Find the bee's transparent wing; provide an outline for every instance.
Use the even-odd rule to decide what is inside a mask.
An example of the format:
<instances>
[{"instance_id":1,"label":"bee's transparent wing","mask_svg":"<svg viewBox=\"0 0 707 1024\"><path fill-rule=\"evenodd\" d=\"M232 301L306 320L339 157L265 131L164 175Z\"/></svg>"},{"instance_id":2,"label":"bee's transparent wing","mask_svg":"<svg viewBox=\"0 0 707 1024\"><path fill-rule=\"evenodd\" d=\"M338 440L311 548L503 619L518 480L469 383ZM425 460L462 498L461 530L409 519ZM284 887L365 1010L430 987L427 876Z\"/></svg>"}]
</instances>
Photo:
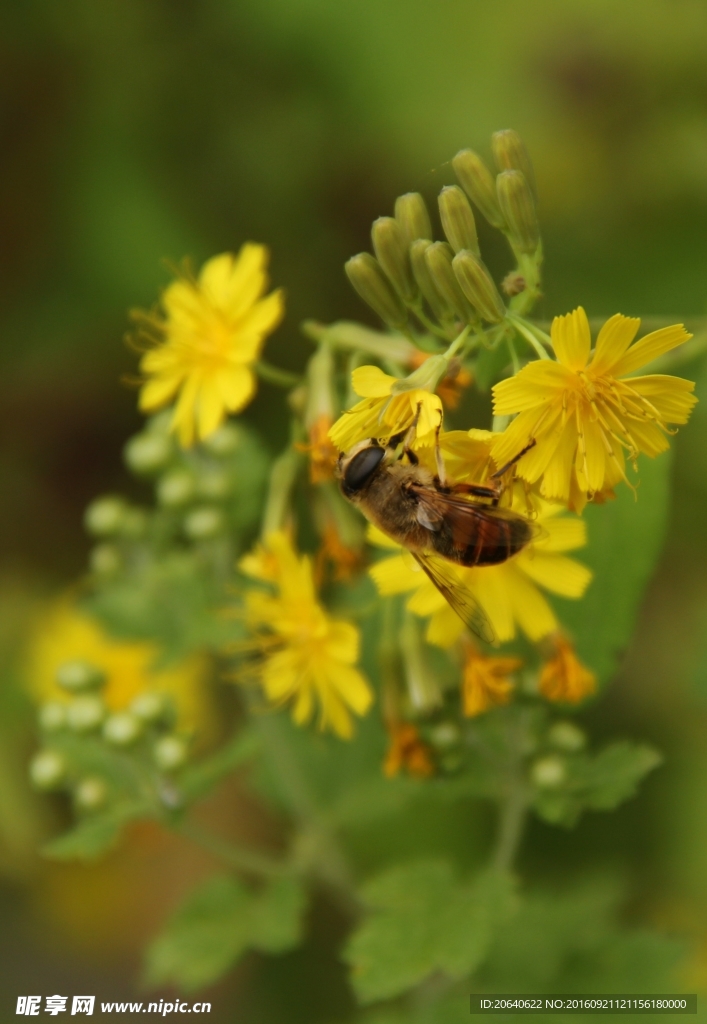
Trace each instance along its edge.
<instances>
[{"instance_id":1,"label":"bee's transparent wing","mask_svg":"<svg viewBox=\"0 0 707 1024\"><path fill-rule=\"evenodd\" d=\"M413 556L431 581L456 613L470 630L487 644L495 644L496 635L488 618L476 598L454 572L452 565L444 559L429 552L412 552Z\"/></svg>"}]
</instances>

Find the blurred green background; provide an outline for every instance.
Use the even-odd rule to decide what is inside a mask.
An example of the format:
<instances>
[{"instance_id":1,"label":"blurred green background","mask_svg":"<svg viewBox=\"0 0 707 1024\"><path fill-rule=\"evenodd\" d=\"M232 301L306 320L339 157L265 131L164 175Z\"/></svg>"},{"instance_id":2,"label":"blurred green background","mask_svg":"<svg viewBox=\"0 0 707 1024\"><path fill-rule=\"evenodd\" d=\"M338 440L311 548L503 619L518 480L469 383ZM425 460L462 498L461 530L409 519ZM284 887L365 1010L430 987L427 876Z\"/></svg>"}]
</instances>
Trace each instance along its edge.
<instances>
[{"instance_id":1,"label":"blurred green background","mask_svg":"<svg viewBox=\"0 0 707 1024\"><path fill-rule=\"evenodd\" d=\"M17 683L22 644L42 600L84 572L87 543L80 524L83 508L95 493L132 487L121 467L121 445L139 425L134 390L119 381L135 372L135 357L122 342L129 307L151 305L169 275L163 260L202 259L253 239L272 247L272 280L288 290L288 318L267 347L269 360L296 369L309 349L297 329L301 319L369 318L341 272L344 259L367 246L370 223L403 191L420 190L431 199L452 176L448 160L464 145L485 151L491 131L512 126L524 136L536 163L547 258L543 318L583 305L592 317L615 312L696 318L707 313L707 10L703 0L496 0L356 0L68 0L64 3L8 0L0 11L0 522L0 638L4 666L0 702L0 1019L11 1019L18 993L95 992L100 1000L132 998L141 948L179 896L210 867L206 858L146 829L102 864L87 868L46 864L34 850L57 823L23 781L33 742L31 710ZM626 884L625 920L686 937L692 944L684 990L707 985L707 409L700 406L675 445L673 508L665 550L620 675L611 689L584 717L596 734L649 740L666 753L666 761L635 801L613 815L588 816L571 834L533 824L519 866L537 879L585 873L616 875ZM308 948L267 967L253 958L211 993L214 1021L329 1021L345 1019L352 1006L332 949L340 923L324 904L315 911ZM275 449L283 443L287 424L272 417L274 393L264 386L248 415ZM477 842L467 822L440 820L440 842L456 850ZM262 826L237 794L224 795L213 813L240 815L256 830ZM505 269L501 243L481 235L491 268ZM683 372L707 383L707 372L694 365Z\"/></svg>"}]
</instances>

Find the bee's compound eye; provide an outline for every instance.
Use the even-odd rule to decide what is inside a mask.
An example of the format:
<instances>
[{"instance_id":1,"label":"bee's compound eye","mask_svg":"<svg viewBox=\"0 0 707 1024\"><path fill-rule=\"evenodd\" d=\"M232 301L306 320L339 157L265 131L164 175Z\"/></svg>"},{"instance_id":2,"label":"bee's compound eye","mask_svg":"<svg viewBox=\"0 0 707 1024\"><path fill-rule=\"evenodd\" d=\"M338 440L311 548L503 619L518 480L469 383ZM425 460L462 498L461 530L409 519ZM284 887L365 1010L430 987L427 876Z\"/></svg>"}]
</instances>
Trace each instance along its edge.
<instances>
[{"instance_id":1,"label":"bee's compound eye","mask_svg":"<svg viewBox=\"0 0 707 1024\"><path fill-rule=\"evenodd\" d=\"M346 493L353 494L365 486L371 476L380 464L385 454L385 449L376 446L372 446L357 453L350 461L345 471L343 479L343 488Z\"/></svg>"}]
</instances>

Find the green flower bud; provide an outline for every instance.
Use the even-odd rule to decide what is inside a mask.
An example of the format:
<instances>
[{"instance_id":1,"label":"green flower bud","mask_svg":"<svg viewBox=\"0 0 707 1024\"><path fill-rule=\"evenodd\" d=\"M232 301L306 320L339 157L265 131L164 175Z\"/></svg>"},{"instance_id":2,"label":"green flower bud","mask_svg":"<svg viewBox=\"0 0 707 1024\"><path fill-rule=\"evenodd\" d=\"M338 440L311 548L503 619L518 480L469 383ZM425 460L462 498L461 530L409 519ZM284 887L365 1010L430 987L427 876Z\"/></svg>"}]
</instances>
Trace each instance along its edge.
<instances>
[{"instance_id":1,"label":"green flower bud","mask_svg":"<svg viewBox=\"0 0 707 1024\"><path fill-rule=\"evenodd\" d=\"M373 223L371 234L374 251L380 265L400 296L406 301L410 301L416 296L416 288L410 264L407 241L402 229L396 220L390 217L380 217Z\"/></svg>"},{"instance_id":2,"label":"green flower bud","mask_svg":"<svg viewBox=\"0 0 707 1024\"><path fill-rule=\"evenodd\" d=\"M175 469L162 476L157 485L157 499L160 504L167 507L180 507L191 501L194 497L196 489L196 482L192 473L185 469Z\"/></svg>"},{"instance_id":3,"label":"green flower bud","mask_svg":"<svg viewBox=\"0 0 707 1024\"><path fill-rule=\"evenodd\" d=\"M185 763L187 756L187 744L181 737L170 735L160 738L155 744L153 750L154 761L161 771L174 771Z\"/></svg>"},{"instance_id":4,"label":"green flower bud","mask_svg":"<svg viewBox=\"0 0 707 1024\"><path fill-rule=\"evenodd\" d=\"M147 531L149 519L145 510L136 507L132 507L127 509L123 519L121 530L121 535L129 539L135 540L144 537Z\"/></svg>"},{"instance_id":5,"label":"green flower bud","mask_svg":"<svg viewBox=\"0 0 707 1024\"><path fill-rule=\"evenodd\" d=\"M131 744L139 737L141 730L141 723L138 718L128 712L121 712L108 716L103 727L103 737L109 743L116 746L127 746Z\"/></svg>"},{"instance_id":6,"label":"green flower bud","mask_svg":"<svg viewBox=\"0 0 707 1024\"><path fill-rule=\"evenodd\" d=\"M201 497L213 500L221 500L227 497L232 489L233 481L230 475L222 469L211 469L203 472L197 479L197 492Z\"/></svg>"},{"instance_id":7,"label":"green flower bud","mask_svg":"<svg viewBox=\"0 0 707 1024\"><path fill-rule=\"evenodd\" d=\"M100 669L86 661L76 660L61 664L56 672L56 682L61 688L71 693L76 693L101 687L106 681L105 673Z\"/></svg>"},{"instance_id":8,"label":"green flower bud","mask_svg":"<svg viewBox=\"0 0 707 1024\"><path fill-rule=\"evenodd\" d=\"M170 438L165 434L152 430L136 435L127 442L123 452L125 461L129 469L138 474L150 475L163 469L172 457L174 449Z\"/></svg>"},{"instance_id":9,"label":"green flower bud","mask_svg":"<svg viewBox=\"0 0 707 1024\"><path fill-rule=\"evenodd\" d=\"M541 789L556 789L562 786L567 776L565 760L555 755L550 755L535 761L531 768L531 779L534 785Z\"/></svg>"},{"instance_id":10,"label":"green flower bud","mask_svg":"<svg viewBox=\"0 0 707 1024\"><path fill-rule=\"evenodd\" d=\"M463 294L456 278L452 264L453 253L448 243L434 242L427 249L425 253L425 260L433 282L437 290L442 297L446 305L452 309L457 317L465 322L475 319L475 314Z\"/></svg>"},{"instance_id":11,"label":"green flower bud","mask_svg":"<svg viewBox=\"0 0 707 1024\"><path fill-rule=\"evenodd\" d=\"M192 510L185 518L183 522L183 528L186 535L193 540L205 540L213 538L223 532L226 524L222 512L217 508L206 506L202 506Z\"/></svg>"},{"instance_id":12,"label":"green flower bud","mask_svg":"<svg viewBox=\"0 0 707 1024\"><path fill-rule=\"evenodd\" d=\"M99 727L105 715L105 707L101 699L94 695L78 696L67 705L67 724L73 731L81 733L91 731Z\"/></svg>"},{"instance_id":13,"label":"green flower bud","mask_svg":"<svg viewBox=\"0 0 707 1024\"><path fill-rule=\"evenodd\" d=\"M346 261L345 270L352 285L362 299L391 327L397 329L404 329L407 324L407 315L404 305L379 264L369 253L361 253Z\"/></svg>"},{"instance_id":14,"label":"green flower bud","mask_svg":"<svg viewBox=\"0 0 707 1024\"><path fill-rule=\"evenodd\" d=\"M558 749L571 753L578 752L583 749L586 744L586 735L574 722L564 720L555 722L548 731L547 738L549 744Z\"/></svg>"},{"instance_id":15,"label":"green flower bud","mask_svg":"<svg viewBox=\"0 0 707 1024\"><path fill-rule=\"evenodd\" d=\"M166 408L148 419L146 422L146 430L152 433L167 435L171 435L171 431L173 415L173 410L170 408Z\"/></svg>"},{"instance_id":16,"label":"green flower bud","mask_svg":"<svg viewBox=\"0 0 707 1024\"><path fill-rule=\"evenodd\" d=\"M462 189L455 185L443 188L439 197L439 208L443 230L455 253L465 249L479 254L479 246L475 222L472 209Z\"/></svg>"},{"instance_id":17,"label":"green flower bud","mask_svg":"<svg viewBox=\"0 0 707 1024\"><path fill-rule=\"evenodd\" d=\"M411 244L418 239L432 239L432 229L429 214L424 200L421 194L412 191L397 198L395 204L395 219L399 225L408 251Z\"/></svg>"},{"instance_id":18,"label":"green flower bud","mask_svg":"<svg viewBox=\"0 0 707 1024\"><path fill-rule=\"evenodd\" d=\"M135 697L130 706L130 712L143 722L148 723L153 723L158 721L164 716L166 709L166 703L163 695L153 692L146 691Z\"/></svg>"},{"instance_id":19,"label":"green flower bud","mask_svg":"<svg viewBox=\"0 0 707 1024\"><path fill-rule=\"evenodd\" d=\"M108 794L108 789L104 780L98 777L88 777L79 781L73 793L74 803L78 810L86 812L93 812L105 805Z\"/></svg>"},{"instance_id":20,"label":"green flower bud","mask_svg":"<svg viewBox=\"0 0 707 1024\"><path fill-rule=\"evenodd\" d=\"M426 260L426 252L433 243L428 240L421 239L412 243L410 251L412 270L419 288L427 303L438 321L442 321L454 316L454 312L443 299L436 287Z\"/></svg>"},{"instance_id":21,"label":"green flower bud","mask_svg":"<svg viewBox=\"0 0 707 1024\"><path fill-rule=\"evenodd\" d=\"M115 496L106 496L95 500L87 508L84 515L84 524L88 532L95 536L110 536L116 534L121 528L126 508L126 503L122 498Z\"/></svg>"},{"instance_id":22,"label":"green flower bud","mask_svg":"<svg viewBox=\"0 0 707 1024\"><path fill-rule=\"evenodd\" d=\"M66 764L62 755L52 750L42 750L30 762L29 772L32 783L37 789L45 791L57 788L65 778L66 772Z\"/></svg>"},{"instance_id":23,"label":"green flower bud","mask_svg":"<svg viewBox=\"0 0 707 1024\"><path fill-rule=\"evenodd\" d=\"M440 722L431 729L429 733L429 741L437 750L448 750L458 745L461 739L461 734L459 728L456 723L450 721L448 722Z\"/></svg>"},{"instance_id":24,"label":"green flower bud","mask_svg":"<svg viewBox=\"0 0 707 1024\"><path fill-rule=\"evenodd\" d=\"M91 571L100 576L111 576L118 572L122 566L122 560L119 549L113 544L104 543L95 546L91 551L89 561Z\"/></svg>"},{"instance_id":25,"label":"green flower bud","mask_svg":"<svg viewBox=\"0 0 707 1024\"><path fill-rule=\"evenodd\" d=\"M499 171L512 170L517 170L523 173L532 193L534 201L538 200L535 175L533 165L528 150L517 132L510 129L496 132L492 136L492 151Z\"/></svg>"},{"instance_id":26,"label":"green flower bud","mask_svg":"<svg viewBox=\"0 0 707 1024\"><path fill-rule=\"evenodd\" d=\"M55 732L61 730L66 724L67 720L66 709L66 705L57 701L51 701L45 703L39 708L38 715L39 724L41 729L46 732Z\"/></svg>"},{"instance_id":27,"label":"green flower bud","mask_svg":"<svg viewBox=\"0 0 707 1024\"><path fill-rule=\"evenodd\" d=\"M467 149L459 152L452 160L452 164L457 177L464 190L491 225L501 229L506 226L498 202L494 177L482 159L473 150Z\"/></svg>"},{"instance_id":28,"label":"green flower bud","mask_svg":"<svg viewBox=\"0 0 707 1024\"><path fill-rule=\"evenodd\" d=\"M533 195L524 174L518 170L506 170L497 176L497 192L500 206L508 226L510 236L514 247L524 254L535 254L540 241L540 232Z\"/></svg>"},{"instance_id":29,"label":"green flower bud","mask_svg":"<svg viewBox=\"0 0 707 1024\"><path fill-rule=\"evenodd\" d=\"M232 455L242 444L242 433L234 424L223 424L202 441L203 447L212 454L221 457Z\"/></svg>"},{"instance_id":30,"label":"green flower bud","mask_svg":"<svg viewBox=\"0 0 707 1024\"><path fill-rule=\"evenodd\" d=\"M461 250L453 260L453 266L456 277L466 297L478 312L482 318L491 323L500 323L505 315L505 306L490 274L481 259L473 253L467 250Z\"/></svg>"}]
</instances>

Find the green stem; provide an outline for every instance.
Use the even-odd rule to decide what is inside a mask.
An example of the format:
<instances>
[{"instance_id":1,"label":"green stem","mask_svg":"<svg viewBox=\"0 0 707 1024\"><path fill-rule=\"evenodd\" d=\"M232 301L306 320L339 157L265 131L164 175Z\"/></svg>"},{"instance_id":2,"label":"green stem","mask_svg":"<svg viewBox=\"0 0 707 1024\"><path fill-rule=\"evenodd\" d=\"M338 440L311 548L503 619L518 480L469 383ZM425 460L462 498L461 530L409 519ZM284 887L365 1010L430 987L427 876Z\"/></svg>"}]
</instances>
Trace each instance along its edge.
<instances>
[{"instance_id":1,"label":"green stem","mask_svg":"<svg viewBox=\"0 0 707 1024\"><path fill-rule=\"evenodd\" d=\"M496 847L493 858L493 866L500 871L507 871L512 868L521 840L528 809L525 788L519 779L513 779L506 798L500 806L499 826Z\"/></svg>"},{"instance_id":2,"label":"green stem","mask_svg":"<svg viewBox=\"0 0 707 1024\"><path fill-rule=\"evenodd\" d=\"M509 311L507 314L507 318L517 331L520 334L530 343L540 359L548 360L550 357L536 335L535 330L524 319Z\"/></svg>"},{"instance_id":3,"label":"green stem","mask_svg":"<svg viewBox=\"0 0 707 1024\"><path fill-rule=\"evenodd\" d=\"M309 841L311 865L316 874L330 886L347 912L357 912L358 906L352 875L346 856L337 838L326 821L310 788L287 736L282 722L277 715L262 714L253 719L263 738L266 751L276 772L278 780L300 826L303 838Z\"/></svg>"},{"instance_id":4,"label":"green stem","mask_svg":"<svg viewBox=\"0 0 707 1024\"><path fill-rule=\"evenodd\" d=\"M297 386L303 382L302 376L271 365L263 361L258 361L254 364L254 368L257 374L263 381L287 389Z\"/></svg>"},{"instance_id":5,"label":"green stem","mask_svg":"<svg viewBox=\"0 0 707 1024\"><path fill-rule=\"evenodd\" d=\"M281 530L286 523L291 504L292 493L303 456L295 447L299 427L295 426L293 430L293 440L291 444L274 462L271 470L268 493L263 518L261 537L264 539L271 533Z\"/></svg>"},{"instance_id":6,"label":"green stem","mask_svg":"<svg viewBox=\"0 0 707 1024\"><path fill-rule=\"evenodd\" d=\"M279 877L289 873L291 869L286 863L256 851L237 846L209 832L196 823L188 820L181 823L175 831L207 851L220 860L237 870L266 877Z\"/></svg>"}]
</instances>

